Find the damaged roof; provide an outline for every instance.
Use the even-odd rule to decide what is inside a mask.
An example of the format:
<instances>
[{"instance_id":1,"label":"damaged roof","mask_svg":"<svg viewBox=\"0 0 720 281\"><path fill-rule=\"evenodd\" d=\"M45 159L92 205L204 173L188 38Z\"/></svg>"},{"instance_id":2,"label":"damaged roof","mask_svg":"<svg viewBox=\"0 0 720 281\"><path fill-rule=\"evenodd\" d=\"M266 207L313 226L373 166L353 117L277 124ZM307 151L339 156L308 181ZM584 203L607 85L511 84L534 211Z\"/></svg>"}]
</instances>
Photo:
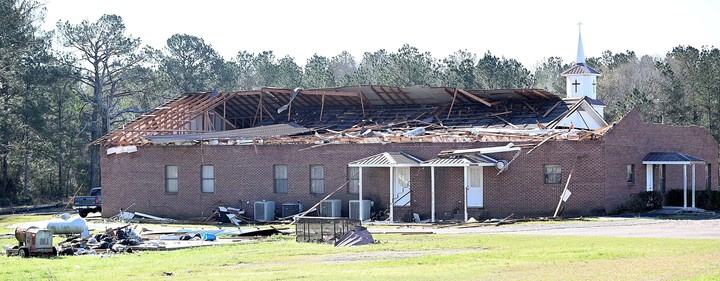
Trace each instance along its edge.
<instances>
[{"instance_id":1,"label":"damaged roof","mask_svg":"<svg viewBox=\"0 0 720 281\"><path fill-rule=\"evenodd\" d=\"M94 142L106 146L164 144L192 144L208 140L249 140L267 143L281 143L296 142L302 137L304 143L326 143L331 141L357 143L395 141L426 141L437 142L478 141L478 132L484 129L494 132L482 134L485 141L495 140L505 141L508 136L542 137L525 131L556 129L558 119L579 108L578 103L588 103L587 99L563 99L542 89L471 90L447 87L397 87L373 85L359 85L320 89L293 89L261 88L251 91L215 93L208 92L184 94L126 124Z\"/></svg>"},{"instance_id":2,"label":"damaged roof","mask_svg":"<svg viewBox=\"0 0 720 281\"><path fill-rule=\"evenodd\" d=\"M285 124L279 124L241 129L214 132L197 134L182 134L164 135L146 136L152 143L164 143L188 141L199 140L226 139L254 139L272 137L288 136L300 134L308 132L308 129L293 123L289 123Z\"/></svg>"}]
</instances>

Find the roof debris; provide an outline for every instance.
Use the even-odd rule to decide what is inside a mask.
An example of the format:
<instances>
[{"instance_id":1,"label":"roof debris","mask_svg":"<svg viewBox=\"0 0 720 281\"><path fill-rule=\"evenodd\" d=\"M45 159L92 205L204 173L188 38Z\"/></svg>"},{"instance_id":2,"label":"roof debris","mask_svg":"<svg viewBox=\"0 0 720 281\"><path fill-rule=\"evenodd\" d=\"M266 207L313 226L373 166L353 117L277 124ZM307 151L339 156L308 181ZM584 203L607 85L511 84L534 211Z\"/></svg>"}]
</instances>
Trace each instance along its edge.
<instances>
[{"instance_id":1,"label":"roof debris","mask_svg":"<svg viewBox=\"0 0 720 281\"><path fill-rule=\"evenodd\" d=\"M443 87L424 87L418 86L405 88L369 85L361 85L321 89L293 89L261 88L253 91L218 93L213 99L211 92L185 94L139 117L93 143L111 147L138 145L240 145L382 143L414 142L540 142L551 136L555 139L582 140L600 138L607 129L592 131L585 129L577 123L569 129L558 122L576 111L588 110L589 99L562 99L544 90L538 89L471 90ZM286 106L286 110L281 113L273 113Z\"/></svg>"}]
</instances>

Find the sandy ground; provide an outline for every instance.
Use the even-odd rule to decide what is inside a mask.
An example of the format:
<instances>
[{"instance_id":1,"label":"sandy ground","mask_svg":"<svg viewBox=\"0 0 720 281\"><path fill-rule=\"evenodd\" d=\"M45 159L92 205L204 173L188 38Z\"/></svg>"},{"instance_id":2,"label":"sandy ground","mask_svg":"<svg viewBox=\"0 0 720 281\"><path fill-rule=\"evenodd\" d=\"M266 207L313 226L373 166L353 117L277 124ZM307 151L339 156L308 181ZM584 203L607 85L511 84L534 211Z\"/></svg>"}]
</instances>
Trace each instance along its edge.
<instances>
[{"instance_id":1,"label":"sandy ground","mask_svg":"<svg viewBox=\"0 0 720 281\"><path fill-rule=\"evenodd\" d=\"M647 218L599 218L590 220L576 221L519 223L499 226L481 224L477 226L460 228L452 227L439 228L427 227L405 227L371 226L367 228L372 232L380 233L403 232L431 232L439 234L508 234L531 235L561 235L584 236L634 237L671 238L709 239L720 239L720 219L681 219L677 220L671 219Z\"/></svg>"}]
</instances>

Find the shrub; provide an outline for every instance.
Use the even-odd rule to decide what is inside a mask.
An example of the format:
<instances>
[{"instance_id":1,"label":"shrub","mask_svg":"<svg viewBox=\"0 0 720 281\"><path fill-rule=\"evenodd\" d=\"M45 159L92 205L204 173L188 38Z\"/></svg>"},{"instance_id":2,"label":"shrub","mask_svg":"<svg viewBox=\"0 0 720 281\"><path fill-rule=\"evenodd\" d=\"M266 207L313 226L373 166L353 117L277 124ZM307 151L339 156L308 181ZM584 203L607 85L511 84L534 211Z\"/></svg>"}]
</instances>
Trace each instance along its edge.
<instances>
[{"instance_id":1,"label":"shrub","mask_svg":"<svg viewBox=\"0 0 720 281\"><path fill-rule=\"evenodd\" d=\"M699 208L709 210L720 210L720 191L714 190L707 190L697 191L696 189L696 207ZM667 192L666 197L665 204L669 206L683 206L683 189L672 189ZM691 203L692 197L692 192L689 188L687 191L688 205L692 204Z\"/></svg>"},{"instance_id":2,"label":"shrub","mask_svg":"<svg viewBox=\"0 0 720 281\"><path fill-rule=\"evenodd\" d=\"M663 197L661 193L656 191L650 192L641 192L633 195L629 198L627 202L622 205L622 211L628 211L636 213L645 212L660 208L662 207L663 203Z\"/></svg>"},{"instance_id":3,"label":"shrub","mask_svg":"<svg viewBox=\"0 0 720 281\"><path fill-rule=\"evenodd\" d=\"M665 205L670 206L683 206L683 190L681 189L669 189L665 195ZM690 198L690 196L687 197Z\"/></svg>"},{"instance_id":4,"label":"shrub","mask_svg":"<svg viewBox=\"0 0 720 281\"><path fill-rule=\"evenodd\" d=\"M696 207L708 210L720 210L720 191L706 190L699 192L696 191Z\"/></svg>"}]
</instances>

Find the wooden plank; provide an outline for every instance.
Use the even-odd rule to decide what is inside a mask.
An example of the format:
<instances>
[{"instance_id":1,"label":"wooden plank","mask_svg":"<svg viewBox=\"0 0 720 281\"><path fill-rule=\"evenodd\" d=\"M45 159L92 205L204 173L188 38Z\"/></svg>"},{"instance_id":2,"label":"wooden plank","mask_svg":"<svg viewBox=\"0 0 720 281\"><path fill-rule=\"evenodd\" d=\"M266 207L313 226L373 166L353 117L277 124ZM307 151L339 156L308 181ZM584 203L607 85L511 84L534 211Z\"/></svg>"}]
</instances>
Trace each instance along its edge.
<instances>
[{"instance_id":1,"label":"wooden plank","mask_svg":"<svg viewBox=\"0 0 720 281\"><path fill-rule=\"evenodd\" d=\"M498 115L495 115L497 116L493 116L499 119L509 125L515 129L518 129L518 127L507 120L503 118Z\"/></svg>"},{"instance_id":2,"label":"wooden plank","mask_svg":"<svg viewBox=\"0 0 720 281\"><path fill-rule=\"evenodd\" d=\"M546 99L554 99L554 97L552 97L536 89L533 89L532 92Z\"/></svg>"},{"instance_id":3,"label":"wooden plank","mask_svg":"<svg viewBox=\"0 0 720 281\"><path fill-rule=\"evenodd\" d=\"M375 89L373 85L370 85L370 89L375 93L377 97L385 103L385 105L390 105L386 99L381 96L379 92Z\"/></svg>"},{"instance_id":4,"label":"wooden plank","mask_svg":"<svg viewBox=\"0 0 720 281\"><path fill-rule=\"evenodd\" d=\"M561 104L562 104L562 101L558 101L558 102L545 112L542 117L544 118L546 117L555 109Z\"/></svg>"},{"instance_id":5,"label":"wooden plank","mask_svg":"<svg viewBox=\"0 0 720 281\"><path fill-rule=\"evenodd\" d=\"M537 109L525 101L523 101L523 104L533 111L534 112L538 111L537 110Z\"/></svg>"},{"instance_id":6,"label":"wooden plank","mask_svg":"<svg viewBox=\"0 0 720 281\"><path fill-rule=\"evenodd\" d=\"M453 96L453 98L449 109L448 112L446 119L449 119L455 102L457 96L458 90L456 87Z\"/></svg>"},{"instance_id":7,"label":"wooden plank","mask_svg":"<svg viewBox=\"0 0 720 281\"><path fill-rule=\"evenodd\" d=\"M458 88L457 90L462 94L463 94L469 98L484 104L490 107L494 105L494 104L484 99L472 94L468 92L463 89Z\"/></svg>"},{"instance_id":8,"label":"wooden plank","mask_svg":"<svg viewBox=\"0 0 720 281\"><path fill-rule=\"evenodd\" d=\"M325 101L325 95L322 95L321 103L321 107L319 116L319 120L321 123L322 119L323 113Z\"/></svg>"}]
</instances>

